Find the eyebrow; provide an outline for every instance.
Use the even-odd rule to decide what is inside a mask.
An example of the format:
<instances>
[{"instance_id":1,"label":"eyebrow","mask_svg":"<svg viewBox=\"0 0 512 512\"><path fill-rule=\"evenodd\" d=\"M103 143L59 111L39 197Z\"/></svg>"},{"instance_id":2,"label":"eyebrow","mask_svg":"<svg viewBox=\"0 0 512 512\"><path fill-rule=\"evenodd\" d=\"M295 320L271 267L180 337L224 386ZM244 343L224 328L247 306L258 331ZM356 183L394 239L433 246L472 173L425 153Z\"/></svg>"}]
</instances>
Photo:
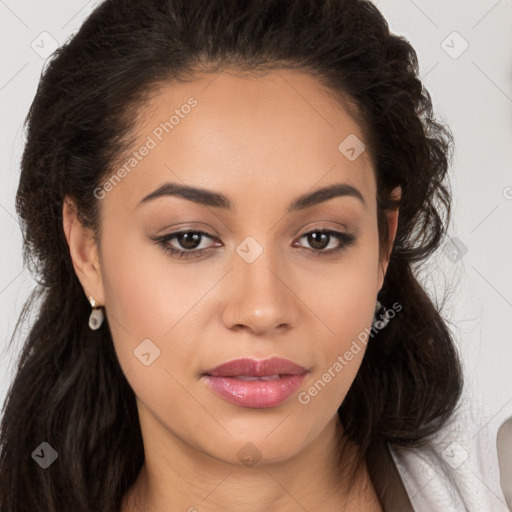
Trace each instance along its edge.
<instances>
[{"instance_id":1,"label":"eyebrow","mask_svg":"<svg viewBox=\"0 0 512 512\"><path fill-rule=\"evenodd\" d=\"M152 192L144 197L137 206L148 202L157 198L168 196L174 196L181 197L199 204L233 211L233 204L225 195L204 189L169 182L162 185ZM367 205L361 193L357 188L345 183L338 183L321 188L304 194L295 199L288 207L288 212L290 213L302 210L313 206L336 197L348 196L360 200L363 205Z\"/></svg>"}]
</instances>

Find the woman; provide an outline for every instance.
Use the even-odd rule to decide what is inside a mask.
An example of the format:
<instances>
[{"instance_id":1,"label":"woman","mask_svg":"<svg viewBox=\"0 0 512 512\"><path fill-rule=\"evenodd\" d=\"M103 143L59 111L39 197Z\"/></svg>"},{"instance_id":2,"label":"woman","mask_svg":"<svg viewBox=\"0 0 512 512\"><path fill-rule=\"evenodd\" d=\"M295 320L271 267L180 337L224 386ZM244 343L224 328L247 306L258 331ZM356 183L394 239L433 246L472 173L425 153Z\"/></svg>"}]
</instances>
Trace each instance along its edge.
<instances>
[{"instance_id":1,"label":"woman","mask_svg":"<svg viewBox=\"0 0 512 512\"><path fill-rule=\"evenodd\" d=\"M391 34L380 12L369 1L164 1L106 0L85 22L78 33L55 53L43 75L30 111L17 203L25 237L26 256L40 280L41 308L24 346L2 419L0 470L2 511L157 511L434 510L432 503L443 503L443 510L500 510L500 495L472 501L456 476L439 496L412 492L416 456L423 460L444 428L453 424L463 385L459 359L444 321L413 272L440 244L450 215L450 194L446 181L452 138L448 129L434 119L430 97L419 80L416 52L405 39ZM449 481L451 467L438 456L434 482Z\"/></svg>"}]
</instances>

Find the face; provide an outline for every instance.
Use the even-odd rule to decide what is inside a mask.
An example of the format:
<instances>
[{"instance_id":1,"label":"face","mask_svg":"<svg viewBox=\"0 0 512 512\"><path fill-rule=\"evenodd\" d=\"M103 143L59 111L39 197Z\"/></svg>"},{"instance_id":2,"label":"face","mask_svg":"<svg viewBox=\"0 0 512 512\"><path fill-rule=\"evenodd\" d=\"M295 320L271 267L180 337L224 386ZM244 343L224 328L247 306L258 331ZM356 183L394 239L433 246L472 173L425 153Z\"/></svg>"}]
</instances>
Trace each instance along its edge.
<instances>
[{"instance_id":1,"label":"face","mask_svg":"<svg viewBox=\"0 0 512 512\"><path fill-rule=\"evenodd\" d=\"M137 142L96 193L101 203L102 225L98 266L84 266L78 273L87 293L105 308L119 361L136 395L143 432L159 439L158 448L206 454L239 465L245 452L269 462L285 460L305 449L331 424L360 367L366 346L361 336L371 325L377 294L382 285L387 262L379 260L375 178L368 152L361 149L366 138L354 120L313 78L296 71L279 70L260 78L236 76L228 73L198 75L193 82L169 85L155 93L136 123ZM202 190L174 195L168 184ZM252 360L241 362L215 372L216 366L242 358ZM257 364L272 357L289 361L282 363ZM312 192L333 186L331 192L311 196ZM388 217L393 236L396 216ZM79 251L72 252L78 269Z\"/></svg>"}]
</instances>

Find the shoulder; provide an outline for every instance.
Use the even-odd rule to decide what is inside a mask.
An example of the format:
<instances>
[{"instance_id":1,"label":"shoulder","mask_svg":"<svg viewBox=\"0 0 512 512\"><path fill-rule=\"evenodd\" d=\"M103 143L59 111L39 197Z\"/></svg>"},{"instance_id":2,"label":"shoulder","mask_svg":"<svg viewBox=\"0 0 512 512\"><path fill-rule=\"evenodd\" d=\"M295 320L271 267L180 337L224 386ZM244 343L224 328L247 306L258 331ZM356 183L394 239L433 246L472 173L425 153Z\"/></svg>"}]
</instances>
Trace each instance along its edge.
<instances>
[{"instance_id":1,"label":"shoulder","mask_svg":"<svg viewBox=\"0 0 512 512\"><path fill-rule=\"evenodd\" d=\"M440 510L444 512L509 512L501 487L495 436L488 427L488 423L482 411L465 395L448 423L421 447L407 448L389 444L390 451L414 508L418 512Z\"/></svg>"}]
</instances>

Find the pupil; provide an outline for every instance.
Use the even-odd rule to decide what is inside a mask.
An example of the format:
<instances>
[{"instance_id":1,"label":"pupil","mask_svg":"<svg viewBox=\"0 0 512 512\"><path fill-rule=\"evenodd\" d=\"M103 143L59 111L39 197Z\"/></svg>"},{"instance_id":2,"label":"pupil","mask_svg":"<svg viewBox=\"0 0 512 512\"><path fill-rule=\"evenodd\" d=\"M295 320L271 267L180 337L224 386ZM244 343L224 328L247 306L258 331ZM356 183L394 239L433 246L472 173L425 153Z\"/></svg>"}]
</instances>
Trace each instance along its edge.
<instances>
[{"instance_id":1,"label":"pupil","mask_svg":"<svg viewBox=\"0 0 512 512\"><path fill-rule=\"evenodd\" d=\"M192 249L196 248L199 243L201 234L195 233L184 233L179 235L179 242L182 247L188 249Z\"/></svg>"},{"instance_id":2,"label":"pupil","mask_svg":"<svg viewBox=\"0 0 512 512\"><path fill-rule=\"evenodd\" d=\"M325 247L327 239L328 239L329 235L325 233L319 232L313 232L315 233L311 233L307 236L309 237L308 242L313 248L317 249L321 249ZM322 239L322 241L319 240Z\"/></svg>"}]
</instances>

